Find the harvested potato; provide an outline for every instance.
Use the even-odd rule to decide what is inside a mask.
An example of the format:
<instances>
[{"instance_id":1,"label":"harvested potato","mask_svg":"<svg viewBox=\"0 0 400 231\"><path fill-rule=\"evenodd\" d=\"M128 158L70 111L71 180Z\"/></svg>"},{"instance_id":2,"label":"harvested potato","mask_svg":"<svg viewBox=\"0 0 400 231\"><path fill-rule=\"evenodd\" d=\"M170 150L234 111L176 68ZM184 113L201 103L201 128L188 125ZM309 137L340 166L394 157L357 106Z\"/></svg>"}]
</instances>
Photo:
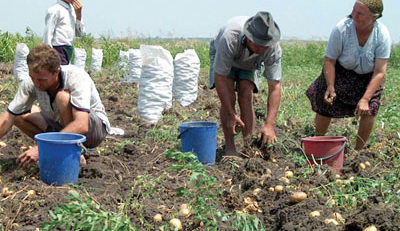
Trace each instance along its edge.
<instances>
[{"instance_id":1,"label":"harvested potato","mask_svg":"<svg viewBox=\"0 0 400 231\"><path fill-rule=\"evenodd\" d=\"M375 225L372 225L368 227L364 229L362 230L364 231L378 231L378 230Z\"/></svg>"},{"instance_id":2,"label":"harvested potato","mask_svg":"<svg viewBox=\"0 0 400 231\"><path fill-rule=\"evenodd\" d=\"M317 209L316 211L312 211L309 215L310 218L313 218L320 217L321 214L320 213Z\"/></svg>"},{"instance_id":3,"label":"harvested potato","mask_svg":"<svg viewBox=\"0 0 400 231\"><path fill-rule=\"evenodd\" d=\"M182 208L180 211L180 215L181 215L185 217L189 217L191 215L191 211L187 208Z\"/></svg>"},{"instance_id":4,"label":"harvested potato","mask_svg":"<svg viewBox=\"0 0 400 231\"><path fill-rule=\"evenodd\" d=\"M334 213L333 213L331 217L337 221L343 223L345 222L345 220L340 213L336 212Z\"/></svg>"},{"instance_id":5,"label":"harvested potato","mask_svg":"<svg viewBox=\"0 0 400 231\"><path fill-rule=\"evenodd\" d=\"M37 195L35 194L37 193L33 190L29 190L27 193L27 196L30 197Z\"/></svg>"},{"instance_id":6,"label":"harvested potato","mask_svg":"<svg viewBox=\"0 0 400 231\"><path fill-rule=\"evenodd\" d=\"M359 165L359 169L362 171L366 169L366 165L364 163L360 163Z\"/></svg>"},{"instance_id":7,"label":"harvested potato","mask_svg":"<svg viewBox=\"0 0 400 231\"><path fill-rule=\"evenodd\" d=\"M335 225L335 226L339 224L338 223L335 219L329 218L328 218L324 220L324 222L326 225L331 224L331 223Z\"/></svg>"},{"instance_id":8,"label":"harvested potato","mask_svg":"<svg viewBox=\"0 0 400 231\"><path fill-rule=\"evenodd\" d=\"M332 104L333 104L333 102L336 97L336 93L331 93L333 94L330 94L326 100L327 103Z\"/></svg>"},{"instance_id":9,"label":"harvested potato","mask_svg":"<svg viewBox=\"0 0 400 231\"><path fill-rule=\"evenodd\" d=\"M276 185L274 189L274 192L279 193L281 193L283 190L284 189L282 185Z\"/></svg>"},{"instance_id":10,"label":"harvested potato","mask_svg":"<svg viewBox=\"0 0 400 231\"><path fill-rule=\"evenodd\" d=\"M8 187L4 187L2 190L2 195L3 197L7 197L14 193L13 191L9 190L9 188Z\"/></svg>"},{"instance_id":11,"label":"harvested potato","mask_svg":"<svg viewBox=\"0 0 400 231\"><path fill-rule=\"evenodd\" d=\"M300 202L306 199L307 198L307 194L303 192L294 192L290 197L290 201L296 203Z\"/></svg>"},{"instance_id":12,"label":"harvested potato","mask_svg":"<svg viewBox=\"0 0 400 231\"><path fill-rule=\"evenodd\" d=\"M334 199L330 198L332 199L328 199L326 203L329 205L334 206L335 206L336 203Z\"/></svg>"},{"instance_id":13,"label":"harvested potato","mask_svg":"<svg viewBox=\"0 0 400 231\"><path fill-rule=\"evenodd\" d=\"M281 177L279 180L287 184L290 184L290 180L286 177Z\"/></svg>"},{"instance_id":14,"label":"harvested potato","mask_svg":"<svg viewBox=\"0 0 400 231\"><path fill-rule=\"evenodd\" d=\"M180 206L180 210L185 209L189 208L188 207L188 205L186 204L181 204Z\"/></svg>"},{"instance_id":15,"label":"harvested potato","mask_svg":"<svg viewBox=\"0 0 400 231\"><path fill-rule=\"evenodd\" d=\"M163 220L162 215L160 214L156 214L155 216L154 214L153 221L156 222L162 222Z\"/></svg>"},{"instance_id":16,"label":"harvested potato","mask_svg":"<svg viewBox=\"0 0 400 231\"><path fill-rule=\"evenodd\" d=\"M180 220L176 218L172 218L174 219L171 219L169 223L170 225L171 226L178 229L178 230L182 230L182 224Z\"/></svg>"},{"instance_id":17,"label":"harvested potato","mask_svg":"<svg viewBox=\"0 0 400 231\"><path fill-rule=\"evenodd\" d=\"M8 145L4 142L0 141L0 147L3 148L7 146Z\"/></svg>"},{"instance_id":18,"label":"harvested potato","mask_svg":"<svg viewBox=\"0 0 400 231\"><path fill-rule=\"evenodd\" d=\"M294 175L293 171L288 170L288 171L285 172L285 176L286 178L290 178L294 176Z\"/></svg>"},{"instance_id":19,"label":"harvested potato","mask_svg":"<svg viewBox=\"0 0 400 231\"><path fill-rule=\"evenodd\" d=\"M253 190L253 195L257 196L261 190L260 188L257 188Z\"/></svg>"},{"instance_id":20,"label":"harvested potato","mask_svg":"<svg viewBox=\"0 0 400 231\"><path fill-rule=\"evenodd\" d=\"M270 192L274 192L275 191L274 187L269 187L268 190Z\"/></svg>"},{"instance_id":21,"label":"harvested potato","mask_svg":"<svg viewBox=\"0 0 400 231\"><path fill-rule=\"evenodd\" d=\"M372 164L368 161L365 161L364 163L366 167L370 167L371 165Z\"/></svg>"}]
</instances>

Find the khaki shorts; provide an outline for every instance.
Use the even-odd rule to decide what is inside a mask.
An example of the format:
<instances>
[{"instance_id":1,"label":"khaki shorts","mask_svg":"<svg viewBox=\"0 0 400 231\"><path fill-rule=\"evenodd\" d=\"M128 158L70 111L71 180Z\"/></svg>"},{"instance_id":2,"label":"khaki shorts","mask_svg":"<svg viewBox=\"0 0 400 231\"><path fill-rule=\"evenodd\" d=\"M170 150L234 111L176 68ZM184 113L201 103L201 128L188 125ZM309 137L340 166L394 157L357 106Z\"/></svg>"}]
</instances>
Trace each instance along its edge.
<instances>
[{"instance_id":1,"label":"khaki shorts","mask_svg":"<svg viewBox=\"0 0 400 231\"><path fill-rule=\"evenodd\" d=\"M107 134L105 123L104 125L102 121L95 113L90 113L89 122L89 130L87 134L85 134L86 138L86 142L84 144L85 147L90 148L94 148L100 145L101 143L105 138ZM63 128L60 123L59 123L48 118L42 115L44 119L48 125L46 131L47 132L58 132L62 130Z\"/></svg>"}]
</instances>

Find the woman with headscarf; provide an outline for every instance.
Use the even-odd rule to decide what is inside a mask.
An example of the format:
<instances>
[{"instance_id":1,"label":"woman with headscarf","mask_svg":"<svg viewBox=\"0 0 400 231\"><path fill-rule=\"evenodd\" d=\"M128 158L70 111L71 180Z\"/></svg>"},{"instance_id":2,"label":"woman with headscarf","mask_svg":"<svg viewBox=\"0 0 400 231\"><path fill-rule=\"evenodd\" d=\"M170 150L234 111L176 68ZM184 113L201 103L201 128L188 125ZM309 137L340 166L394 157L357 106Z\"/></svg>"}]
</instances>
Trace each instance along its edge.
<instances>
[{"instance_id":1,"label":"woman with headscarf","mask_svg":"<svg viewBox=\"0 0 400 231\"><path fill-rule=\"evenodd\" d=\"M362 149L365 145L373 128L378 110L381 103L381 99L388 60L390 56L392 43L388 29L380 22L376 20L382 16L383 8L382 0L358 0L354 4L352 14L341 20L334 28L331 33L326 50L325 55L322 73L308 89L306 94L311 103L312 109L316 114L315 123L317 135L322 135L326 133L331 120L331 118L340 118L356 116L361 116L359 126L356 145L356 150Z\"/></svg>"}]
</instances>

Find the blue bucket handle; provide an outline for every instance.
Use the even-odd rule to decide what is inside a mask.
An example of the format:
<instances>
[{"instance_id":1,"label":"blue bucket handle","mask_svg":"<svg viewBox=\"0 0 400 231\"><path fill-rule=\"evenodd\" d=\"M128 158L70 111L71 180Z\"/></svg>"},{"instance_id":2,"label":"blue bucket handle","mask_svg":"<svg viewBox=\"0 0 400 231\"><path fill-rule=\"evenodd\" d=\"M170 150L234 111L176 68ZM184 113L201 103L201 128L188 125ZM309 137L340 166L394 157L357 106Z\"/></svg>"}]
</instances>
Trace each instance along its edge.
<instances>
[{"instance_id":1,"label":"blue bucket handle","mask_svg":"<svg viewBox=\"0 0 400 231\"><path fill-rule=\"evenodd\" d=\"M191 129L192 128L196 127L197 126L190 125L188 126L187 127L185 130L181 131L179 135L176 137L179 139L181 139L184 133L185 133Z\"/></svg>"},{"instance_id":2,"label":"blue bucket handle","mask_svg":"<svg viewBox=\"0 0 400 231\"><path fill-rule=\"evenodd\" d=\"M83 149L84 153L87 153L88 151L88 150L81 142L77 142L77 145Z\"/></svg>"},{"instance_id":3,"label":"blue bucket handle","mask_svg":"<svg viewBox=\"0 0 400 231\"><path fill-rule=\"evenodd\" d=\"M187 127L186 129L181 132L180 133L177 137L179 139L181 139L182 135L188 131L188 129L189 131L191 127Z\"/></svg>"}]
</instances>

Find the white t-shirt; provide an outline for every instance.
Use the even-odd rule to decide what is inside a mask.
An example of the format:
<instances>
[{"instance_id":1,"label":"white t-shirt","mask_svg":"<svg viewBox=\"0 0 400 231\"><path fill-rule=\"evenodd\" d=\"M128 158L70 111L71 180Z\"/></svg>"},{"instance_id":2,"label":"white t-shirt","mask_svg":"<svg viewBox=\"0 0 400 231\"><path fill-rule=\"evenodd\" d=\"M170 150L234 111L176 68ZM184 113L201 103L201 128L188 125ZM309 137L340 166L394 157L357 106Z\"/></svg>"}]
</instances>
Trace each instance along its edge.
<instances>
[{"instance_id":1,"label":"white t-shirt","mask_svg":"<svg viewBox=\"0 0 400 231\"><path fill-rule=\"evenodd\" d=\"M80 21L76 19L75 9L72 4L67 3L61 0L58 0L56 4L49 8L46 15L45 22L46 25L45 30L43 37L43 43L52 46L50 47L63 45L72 46L75 36L81 36L84 31L84 24Z\"/></svg>"},{"instance_id":2,"label":"white t-shirt","mask_svg":"<svg viewBox=\"0 0 400 231\"><path fill-rule=\"evenodd\" d=\"M73 65L68 65L64 66L61 66L61 76L59 90L69 90L71 95L70 102L73 107L78 110L94 113L101 119L106 126L107 131L109 132L110 126L106 113L98 92L92 79L85 71ZM35 88L31 78L26 78L21 82L16 94L8 107L8 111L14 115L21 115L30 112L32 105L36 99L39 103L40 109L44 116L57 122L60 122L60 116L55 99L51 103L50 95L45 91L41 91Z\"/></svg>"},{"instance_id":3,"label":"white t-shirt","mask_svg":"<svg viewBox=\"0 0 400 231\"><path fill-rule=\"evenodd\" d=\"M376 58L383 59L388 59L390 56L392 43L390 35L385 25L377 21L375 23L372 31L367 41L363 47L359 47L358 39L353 19L347 17L341 20L333 29L330 36L325 54L326 57L337 60L345 69L352 70L359 74L364 74L373 72Z\"/></svg>"}]
</instances>

